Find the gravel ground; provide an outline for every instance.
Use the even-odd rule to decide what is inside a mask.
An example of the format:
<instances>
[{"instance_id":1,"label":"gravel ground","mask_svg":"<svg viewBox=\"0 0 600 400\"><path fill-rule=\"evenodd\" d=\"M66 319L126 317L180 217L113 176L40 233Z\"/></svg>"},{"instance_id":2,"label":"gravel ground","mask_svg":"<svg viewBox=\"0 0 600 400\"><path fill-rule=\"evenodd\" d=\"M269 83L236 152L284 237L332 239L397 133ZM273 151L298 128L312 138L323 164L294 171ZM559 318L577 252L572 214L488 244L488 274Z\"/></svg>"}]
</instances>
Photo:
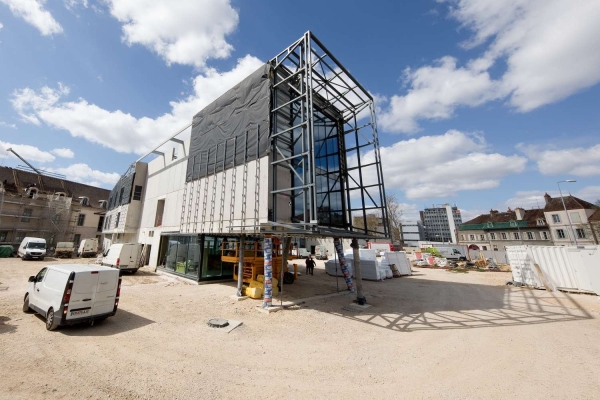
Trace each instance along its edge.
<instances>
[{"instance_id":1,"label":"gravel ground","mask_svg":"<svg viewBox=\"0 0 600 400\"><path fill-rule=\"evenodd\" d=\"M48 333L40 316L22 313L21 307L28 276L35 274L43 265L65 261L40 262L0 258L0 352L2 383L0 398L12 399L85 398L95 399L288 398L558 398L597 398L600 391L600 303L595 296L546 292L504 286L510 274L474 272L458 274L440 270L415 268L414 276L378 282L364 282L364 291L371 306L362 312L344 310L353 298L347 294L331 295L268 315L256 311L257 300L234 302L228 297L236 292L234 284L191 285L142 269L137 275L125 276L118 314L95 327L75 326ZM229 333L209 328L205 323L213 316L243 321L243 325ZM314 277L301 278L307 288L311 279L327 287L335 287L335 279L324 274L320 261Z\"/></svg>"}]
</instances>

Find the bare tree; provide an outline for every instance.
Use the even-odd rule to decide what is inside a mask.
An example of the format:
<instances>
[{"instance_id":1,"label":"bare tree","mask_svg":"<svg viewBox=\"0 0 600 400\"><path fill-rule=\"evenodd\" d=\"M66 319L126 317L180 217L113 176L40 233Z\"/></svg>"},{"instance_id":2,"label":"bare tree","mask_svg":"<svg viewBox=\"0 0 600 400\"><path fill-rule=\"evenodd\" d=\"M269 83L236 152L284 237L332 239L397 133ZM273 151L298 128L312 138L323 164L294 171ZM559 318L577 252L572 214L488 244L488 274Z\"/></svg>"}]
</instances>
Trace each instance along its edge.
<instances>
[{"instance_id":1,"label":"bare tree","mask_svg":"<svg viewBox=\"0 0 600 400\"><path fill-rule=\"evenodd\" d=\"M396 194L387 194L386 197L387 210L391 233L392 243L399 243L403 246L402 216L402 212L400 204L397 199Z\"/></svg>"},{"instance_id":2,"label":"bare tree","mask_svg":"<svg viewBox=\"0 0 600 400\"><path fill-rule=\"evenodd\" d=\"M597 199L595 203L594 204L599 207L600 207L600 199Z\"/></svg>"},{"instance_id":3,"label":"bare tree","mask_svg":"<svg viewBox=\"0 0 600 400\"><path fill-rule=\"evenodd\" d=\"M371 231L371 233L376 232L382 232L381 222L381 218L377 213L372 213L366 215L367 230ZM353 218L353 226L360 228L364 228L364 221L362 216L357 216Z\"/></svg>"}]
</instances>

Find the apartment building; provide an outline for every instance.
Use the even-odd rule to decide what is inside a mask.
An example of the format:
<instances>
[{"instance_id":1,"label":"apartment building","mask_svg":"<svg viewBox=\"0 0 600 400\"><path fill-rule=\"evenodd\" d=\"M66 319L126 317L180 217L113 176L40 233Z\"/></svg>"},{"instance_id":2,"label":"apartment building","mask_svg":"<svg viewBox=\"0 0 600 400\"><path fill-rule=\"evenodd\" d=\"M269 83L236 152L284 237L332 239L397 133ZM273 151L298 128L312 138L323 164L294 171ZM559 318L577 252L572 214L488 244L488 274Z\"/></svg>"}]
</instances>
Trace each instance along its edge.
<instances>
[{"instance_id":1,"label":"apartment building","mask_svg":"<svg viewBox=\"0 0 600 400\"><path fill-rule=\"evenodd\" d=\"M462 217L459 210L456 205L445 204L440 207L434 206L430 208L426 208L420 212L421 221L423 225L425 234L425 240L433 242L457 243L456 230L458 226L462 223Z\"/></svg>"}]
</instances>

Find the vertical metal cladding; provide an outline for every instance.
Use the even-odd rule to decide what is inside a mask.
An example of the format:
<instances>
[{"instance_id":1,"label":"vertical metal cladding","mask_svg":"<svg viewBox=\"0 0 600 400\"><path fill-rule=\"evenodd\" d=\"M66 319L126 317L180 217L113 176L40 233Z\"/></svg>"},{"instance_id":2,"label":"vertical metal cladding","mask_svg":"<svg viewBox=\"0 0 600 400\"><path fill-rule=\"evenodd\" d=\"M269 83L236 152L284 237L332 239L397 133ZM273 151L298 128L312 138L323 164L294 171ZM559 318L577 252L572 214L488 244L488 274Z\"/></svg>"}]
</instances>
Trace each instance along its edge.
<instances>
[{"instance_id":1,"label":"vertical metal cladding","mask_svg":"<svg viewBox=\"0 0 600 400\"><path fill-rule=\"evenodd\" d=\"M263 307L267 307L271 306L272 302L272 242L272 238L265 238L263 243L264 263L264 290Z\"/></svg>"},{"instance_id":2,"label":"vertical metal cladding","mask_svg":"<svg viewBox=\"0 0 600 400\"><path fill-rule=\"evenodd\" d=\"M353 283L352 278L348 269L346 260L343 249L342 243L337 237L334 241L334 245L339 259L340 268L344 276L347 286L348 290L354 290L354 286Z\"/></svg>"}]
</instances>

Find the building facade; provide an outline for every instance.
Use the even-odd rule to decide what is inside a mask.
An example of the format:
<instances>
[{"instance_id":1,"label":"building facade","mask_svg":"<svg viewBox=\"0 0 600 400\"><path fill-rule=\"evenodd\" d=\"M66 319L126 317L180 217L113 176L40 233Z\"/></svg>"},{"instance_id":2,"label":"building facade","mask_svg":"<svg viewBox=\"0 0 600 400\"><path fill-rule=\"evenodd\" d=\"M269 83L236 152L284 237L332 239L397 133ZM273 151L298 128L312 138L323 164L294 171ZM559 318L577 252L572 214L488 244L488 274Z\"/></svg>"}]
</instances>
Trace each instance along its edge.
<instances>
[{"instance_id":1,"label":"building facade","mask_svg":"<svg viewBox=\"0 0 600 400\"><path fill-rule=\"evenodd\" d=\"M456 205L453 206L446 204L441 207L426 208L420 212L421 220L424 228L425 236L425 240L433 242L457 243L456 230L458 226L462 223L462 217Z\"/></svg>"},{"instance_id":2,"label":"building facade","mask_svg":"<svg viewBox=\"0 0 600 400\"><path fill-rule=\"evenodd\" d=\"M545 201L544 214L552 233L554 243L557 245L573 245L576 243L580 245L593 244L597 244L597 239L595 236L590 223L590 218L597 212L598 207L591 203L573 196L566 196L553 198L546 193L544 197ZM565 206L567 210L565 213Z\"/></svg>"},{"instance_id":3,"label":"building facade","mask_svg":"<svg viewBox=\"0 0 600 400\"><path fill-rule=\"evenodd\" d=\"M504 251L507 246L524 245L553 245L550 228L545 218L544 210L538 209L525 210L517 207L514 211L509 209L505 212L499 212L491 209L489 214L483 214L460 225L458 229L458 239L460 244L465 245L471 250L485 250Z\"/></svg>"},{"instance_id":4,"label":"building facade","mask_svg":"<svg viewBox=\"0 0 600 400\"><path fill-rule=\"evenodd\" d=\"M421 241L425 240L425 237L423 225L421 221L408 221L402 223L402 231L401 233L402 237L402 241L405 246L412 247L419 247L418 244Z\"/></svg>"},{"instance_id":5,"label":"building facade","mask_svg":"<svg viewBox=\"0 0 600 400\"><path fill-rule=\"evenodd\" d=\"M150 152L159 156L145 164L141 158L111 191L104 232L116 241L134 241L143 244L143 253L149 265L199 281L228 280L235 275L243 238L244 259L260 260L263 255L263 241L269 236L290 238L292 245L312 247L322 243L333 249L333 239L389 237L385 199L373 99L312 34L308 31L304 36L195 115L189 129L180 131ZM375 228L367 221L375 214L381 220ZM321 74L333 67L334 78ZM127 198L128 189L134 194Z\"/></svg>"},{"instance_id":6,"label":"building facade","mask_svg":"<svg viewBox=\"0 0 600 400\"><path fill-rule=\"evenodd\" d=\"M9 244L17 248L24 237L38 237L46 239L48 248L55 246L59 242L74 242L77 247L82 239L97 238L102 243L103 214L109 194L108 190L70 181L54 176L50 176L8 167L0 167L0 244Z\"/></svg>"}]
</instances>

